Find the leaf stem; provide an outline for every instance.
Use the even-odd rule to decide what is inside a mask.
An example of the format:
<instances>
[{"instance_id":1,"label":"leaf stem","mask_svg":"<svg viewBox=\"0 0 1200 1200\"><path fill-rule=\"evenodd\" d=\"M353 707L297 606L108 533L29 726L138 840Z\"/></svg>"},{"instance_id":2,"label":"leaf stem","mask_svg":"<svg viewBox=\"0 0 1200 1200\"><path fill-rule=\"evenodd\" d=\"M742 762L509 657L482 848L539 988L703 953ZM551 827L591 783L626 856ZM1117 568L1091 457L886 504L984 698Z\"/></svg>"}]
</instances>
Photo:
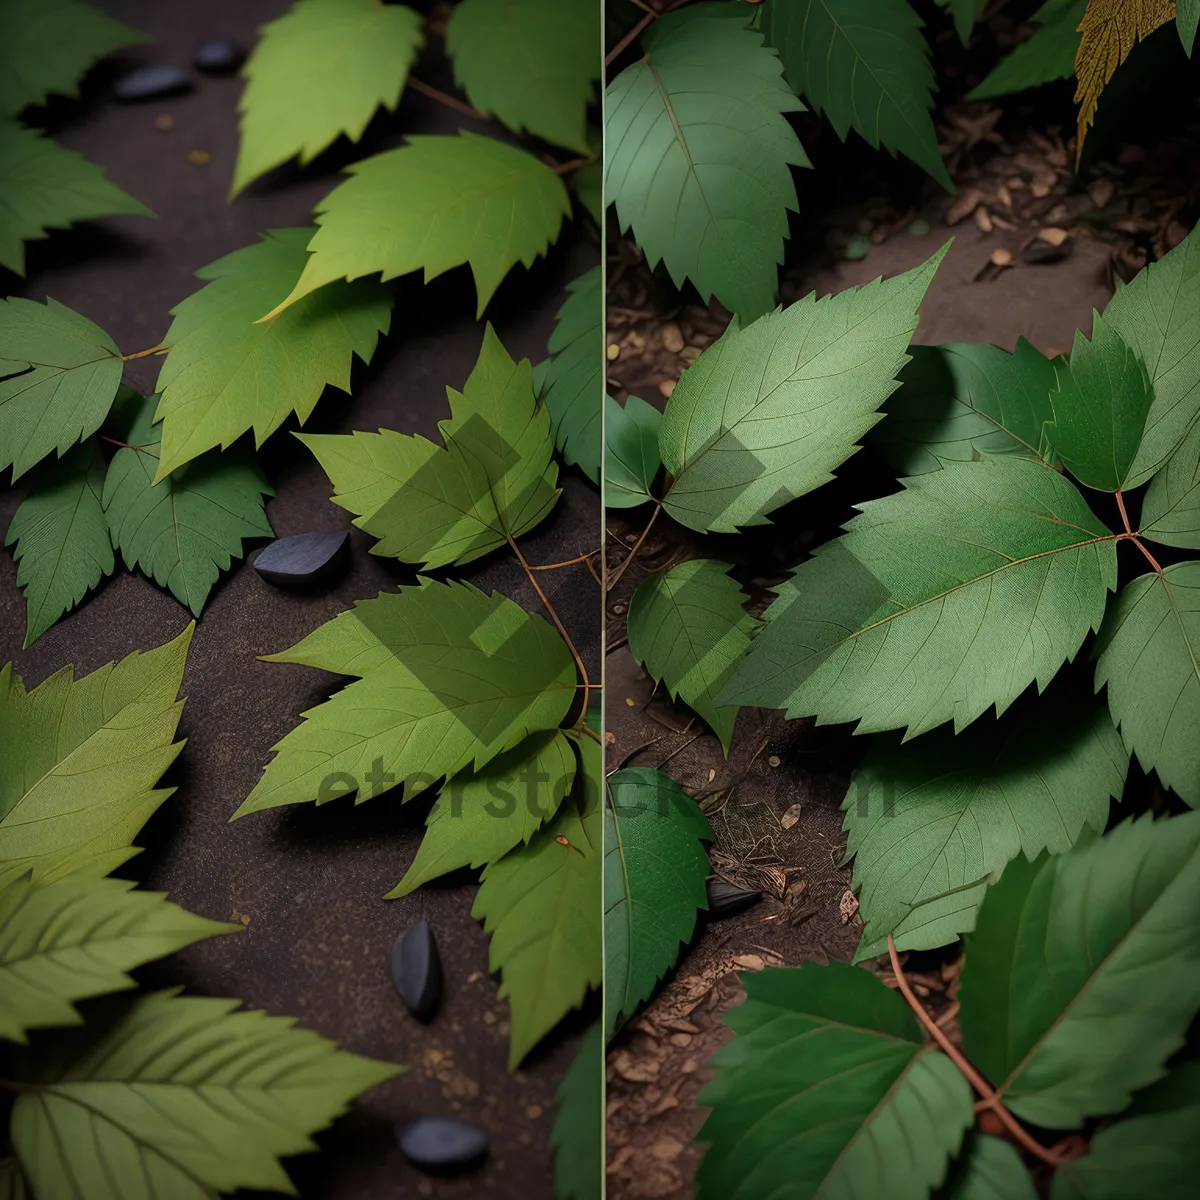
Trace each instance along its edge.
<instances>
[{"instance_id":1,"label":"leaf stem","mask_svg":"<svg viewBox=\"0 0 1200 1200\"><path fill-rule=\"evenodd\" d=\"M1021 1147L1038 1159L1054 1167L1058 1166L1061 1160L1059 1155L1038 1143L1019 1123L1001 1102L998 1095L953 1044L942 1029L933 1021L911 989L904 975L895 946L893 935L889 932L887 942L891 967L902 995L923 1026L937 1044L951 1060L981 1097L981 1103L976 1105L976 1110L989 1109L993 1112Z\"/></svg>"},{"instance_id":2,"label":"leaf stem","mask_svg":"<svg viewBox=\"0 0 1200 1200\"><path fill-rule=\"evenodd\" d=\"M637 39L640 35L659 14L647 12L638 22L614 47L605 57L604 64L606 68L623 53L625 49Z\"/></svg>"},{"instance_id":3,"label":"leaf stem","mask_svg":"<svg viewBox=\"0 0 1200 1200\"><path fill-rule=\"evenodd\" d=\"M590 683L587 671L581 656L558 614L539 584L536 575L527 562L512 536L506 532L506 538L531 584L551 618L558 631L571 652L583 683L584 696L580 721L586 721L590 697Z\"/></svg>"},{"instance_id":4,"label":"leaf stem","mask_svg":"<svg viewBox=\"0 0 1200 1200\"><path fill-rule=\"evenodd\" d=\"M599 553L599 549L568 560L549 564L537 565L530 565L528 569L534 571L552 570L585 562Z\"/></svg>"},{"instance_id":5,"label":"leaf stem","mask_svg":"<svg viewBox=\"0 0 1200 1200\"><path fill-rule=\"evenodd\" d=\"M125 362L169 351L170 347L160 342L158 345L136 352L119 356L123 362Z\"/></svg>"},{"instance_id":6,"label":"leaf stem","mask_svg":"<svg viewBox=\"0 0 1200 1200\"><path fill-rule=\"evenodd\" d=\"M606 591L611 591L616 585L629 565L636 557L642 545L650 531L657 517L662 510L662 502L656 499L654 512L626 557L617 569L612 578L608 581Z\"/></svg>"},{"instance_id":7,"label":"leaf stem","mask_svg":"<svg viewBox=\"0 0 1200 1200\"><path fill-rule=\"evenodd\" d=\"M1163 569L1150 551L1141 540L1137 532L1133 531L1127 513L1121 488L1116 490L1115 497L1127 537L1126 540L1132 541L1147 559L1158 576L1163 576Z\"/></svg>"},{"instance_id":8,"label":"leaf stem","mask_svg":"<svg viewBox=\"0 0 1200 1200\"><path fill-rule=\"evenodd\" d=\"M410 76L407 81L407 86L422 95L458 112L463 115L478 120L487 120L488 116L467 103L420 80Z\"/></svg>"},{"instance_id":9,"label":"leaf stem","mask_svg":"<svg viewBox=\"0 0 1200 1200\"><path fill-rule=\"evenodd\" d=\"M145 451L145 447L131 444L101 433L97 435L100 440L121 448L125 448L141 452Z\"/></svg>"},{"instance_id":10,"label":"leaf stem","mask_svg":"<svg viewBox=\"0 0 1200 1200\"><path fill-rule=\"evenodd\" d=\"M595 160L589 156L580 156L563 163L554 162L551 168L556 175L562 176L580 168Z\"/></svg>"}]
</instances>

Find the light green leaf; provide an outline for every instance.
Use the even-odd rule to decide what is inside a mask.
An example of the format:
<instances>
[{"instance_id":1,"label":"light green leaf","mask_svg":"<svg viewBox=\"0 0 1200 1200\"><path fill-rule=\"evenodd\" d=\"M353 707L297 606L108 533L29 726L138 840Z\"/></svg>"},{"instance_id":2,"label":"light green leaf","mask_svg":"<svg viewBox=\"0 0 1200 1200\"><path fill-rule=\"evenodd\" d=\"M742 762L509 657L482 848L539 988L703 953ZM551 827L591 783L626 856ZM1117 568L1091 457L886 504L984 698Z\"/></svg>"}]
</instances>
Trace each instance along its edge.
<instances>
[{"instance_id":1,"label":"light green leaf","mask_svg":"<svg viewBox=\"0 0 1200 1200\"><path fill-rule=\"evenodd\" d=\"M512 749L497 756L477 772L459 775L446 784L426 819L426 831L415 858L402 880L386 895L388 899L403 897L428 881L463 867L479 868L499 859L519 844L526 844L555 812L574 784L577 768L576 750L560 730L534 734Z\"/></svg>"},{"instance_id":2,"label":"light green leaf","mask_svg":"<svg viewBox=\"0 0 1200 1200\"><path fill-rule=\"evenodd\" d=\"M14 480L55 449L60 458L70 446L95 432L108 414L121 382L122 364L118 347L102 329L72 310L50 299L43 305L14 296L0 303L0 470L12 464Z\"/></svg>"},{"instance_id":3,"label":"light green leaf","mask_svg":"<svg viewBox=\"0 0 1200 1200\"><path fill-rule=\"evenodd\" d=\"M44 472L37 488L29 493L18 508L8 528L5 545L15 546L13 556L18 565L17 582L26 595L27 630L24 644L27 648L114 569L114 555L102 503L105 467L94 443L78 446Z\"/></svg>"},{"instance_id":4,"label":"light green leaf","mask_svg":"<svg viewBox=\"0 0 1200 1200\"><path fill-rule=\"evenodd\" d=\"M546 621L495 592L490 597L470 584L422 579L418 584L360 602L323 625L287 651L263 657L265 661L299 663L359 679L303 715L307 719L272 748L276 755L235 816L293 803L325 802L357 791L359 803L400 784L406 797L470 767L476 770L533 732L558 727L575 696L575 667L567 647Z\"/></svg>"},{"instance_id":5,"label":"light green leaf","mask_svg":"<svg viewBox=\"0 0 1200 1200\"><path fill-rule=\"evenodd\" d=\"M156 484L162 426L152 423L158 396L145 398L123 440L130 444L118 450L109 465L101 500L113 542L129 569L138 569L167 589L198 618L221 571L229 569L233 560L243 555L243 538L274 536L264 510L264 497L275 494L252 459L233 450L224 454L211 453L187 469Z\"/></svg>"},{"instance_id":6,"label":"light green leaf","mask_svg":"<svg viewBox=\"0 0 1200 1200\"><path fill-rule=\"evenodd\" d=\"M78 96L80 79L96 62L119 49L151 40L148 35L124 25L81 0L6 0L0 8L0 116L15 115L29 106L42 104L50 94Z\"/></svg>"},{"instance_id":7,"label":"light green leaf","mask_svg":"<svg viewBox=\"0 0 1200 1200\"><path fill-rule=\"evenodd\" d=\"M971 32L976 21L986 6L987 0L937 0L938 5L948 11L951 15L960 40L964 46L968 44Z\"/></svg>"},{"instance_id":8,"label":"light green leaf","mask_svg":"<svg viewBox=\"0 0 1200 1200\"><path fill-rule=\"evenodd\" d=\"M1061 1162L1054 1175L1052 1200L1125 1200L1136 1195L1162 1200L1189 1200L1195 1189L1195 1133L1200 1124L1200 1063L1192 1061L1177 1065L1166 1078L1137 1094L1130 1108L1116 1120L1104 1123L1090 1139L1086 1155Z\"/></svg>"},{"instance_id":9,"label":"light green leaf","mask_svg":"<svg viewBox=\"0 0 1200 1200\"><path fill-rule=\"evenodd\" d=\"M530 1051L571 1009L580 1007L589 988L600 987L603 976L600 923L602 831L599 805L569 802L527 843L485 868L472 912L491 936L489 969L502 972L500 998L509 998L511 1026L508 1068L514 1071Z\"/></svg>"},{"instance_id":10,"label":"light green leaf","mask_svg":"<svg viewBox=\"0 0 1200 1200\"><path fill-rule=\"evenodd\" d=\"M163 447L158 479L214 446L227 449L239 436L253 428L257 447L294 412L301 423L308 419L327 384L349 393L353 356L369 362L390 321L391 293L375 281L336 282L265 323L255 321L294 286L307 260L306 247L311 228L266 231L257 243L223 257L196 272L207 284L171 310L174 319L165 339L170 348L156 383L161 396L156 418L163 423Z\"/></svg>"},{"instance_id":11,"label":"light green leaf","mask_svg":"<svg viewBox=\"0 0 1200 1200\"><path fill-rule=\"evenodd\" d=\"M1162 782L1194 808L1200 806L1200 742L1194 734L1200 726L1200 562L1184 562L1167 567L1161 576L1150 572L1123 586L1103 627L1097 649L1096 687L1107 684L1109 707L1126 744L1146 771L1155 770Z\"/></svg>"},{"instance_id":12,"label":"light green leaf","mask_svg":"<svg viewBox=\"0 0 1200 1200\"><path fill-rule=\"evenodd\" d=\"M1127 285L1120 287L1103 312L1105 322L1132 348L1147 370L1154 396L1146 422L1143 437L1125 486L1131 490L1147 480L1161 468L1200 416L1200 226L1158 262L1143 268Z\"/></svg>"},{"instance_id":13,"label":"light green leaf","mask_svg":"<svg viewBox=\"0 0 1200 1200\"><path fill-rule=\"evenodd\" d=\"M72 1002L134 987L136 983L125 972L205 938L239 930L242 926L207 920L166 901L165 893L133 891L133 881L71 875L49 883L18 879L0 887L0 1037L25 1042L25 1030L83 1024Z\"/></svg>"},{"instance_id":14,"label":"light green leaf","mask_svg":"<svg viewBox=\"0 0 1200 1200\"><path fill-rule=\"evenodd\" d=\"M463 0L452 10L445 32L446 49L453 63L455 78L475 108L495 116L516 133L526 132L583 154L589 153L586 115L601 68L600 7L594 0Z\"/></svg>"},{"instance_id":15,"label":"light green leaf","mask_svg":"<svg viewBox=\"0 0 1200 1200\"><path fill-rule=\"evenodd\" d=\"M863 944L883 940L917 908L950 894L984 890L980 883L1022 852L1030 861L1044 850L1058 855L1071 848L1086 825L1101 832L1107 821L1110 797L1120 798L1130 760L1104 704L1082 694L1068 682L1056 681L1044 697L1028 697L1000 720L983 718L957 737L945 727L905 746L894 736L875 740L863 764L856 770L843 804L848 857L854 856L854 882L864 923ZM909 937L900 949L916 948Z\"/></svg>"},{"instance_id":16,"label":"light green leaf","mask_svg":"<svg viewBox=\"0 0 1200 1200\"><path fill-rule=\"evenodd\" d=\"M334 486L334 502L357 515L354 524L380 540L371 552L431 567L472 561L535 528L550 512L559 498L549 412L535 404L530 362L514 363L488 323L477 362L461 394L447 387L453 417L439 423L444 448L419 435L402 435L389 430L338 435L299 435L317 458Z\"/></svg>"},{"instance_id":17,"label":"light green leaf","mask_svg":"<svg viewBox=\"0 0 1200 1200\"><path fill-rule=\"evenodd\" d=\"M910 360L899 370L899 386L884 405L886 419L871 432L871 445L902 475L915 475L939 469L945 461L970 461L982 454L1012 454L1051 461L1055 458L1045 442L1045 425L1054 419L1050 396L1057 383L1054 364L1024 338L1019 338L1012 354L989 344L969 343L909 347Z\"/></svg>"},{"instance_id":18,"label":"light green leaf","mask_svg":"<svg viewBox=\"0 0 1200 1200\"><path fill-rule=\"evenodd\" d=\"M1194 425L1165 466L1152 478L1142 505L1140 531L1145 537L1163 544L1200 551L1200 423Z\"/></svg>"},{"instance_id":19,"label":"light green leaf","mask_svg":"<svg viewBox=\"0 0 1200 1200\"><path fill-rule=\"evenodd\" d=\"M231 198L256 178L297 155L304 166L342 134L357 143L378 107L395 110L412 64L424 42L422 16L411 8L378 0L299 0L282 16L262 26L260 40L242 70L247 82L239 105L241 141L230 193Z\"/></svg>"},{"instance_id":20,"label":"light green leaf","mask_svg":"<svg viewBox=\"0 0 1200 1200\"><path fill-rule=\"evenodd\" d=\"M147 207L106 178L104 169L18 123L0 119L0 194L4 194L4 206L0 214L0 266L25 276L24 242L46 238L50 228L65 228L80 221L121 214L155 216Z\"/></svg>"},{"instance_id":21,"label":"light green leaf","mask_svg":"<svg viewBox=\"0 0 1200 1200\"><path fill-rule=\"evenodd\" d=\"M183 703L176 700L194 624L158 649L133 653L117 664L108 664L77 681L67 665L28 693L9 664L0 669L0 877L0 885L32 871L34 880L53 878L83 865L102 866L105 874L130 856L132 840L153 812L175 790L154 788L183 745L173 741Z\"/></svg>"},{"instance_id":22,"label":"light green leaf","mask_svg":"<svg viewBox=\"0 0 1200 1200\"><path fill-rule=\"evenodd\" d=\"M1144 367L1127 344L1099 314L1094 312L1092 341L1077 330L1069 364L1057 365L1058 387L1050 396L1056 420L1046 427L1046 435L1068 470L1087 486L1114 493L1125 485L1137 452L1153 398Z\"/></svg>"},{"instance_id":23,"label":"light green leaf","mask_svg":"<svg viewBox=\"0 0 1200 1200\"><path fill-rule=\"evenodd\" d=\"M672 699L681 698L710 725L728 756L738 707L718 703L716 698L749 645L757 623L742 607L749 598L729 574L730 564L711 559L695 559L675 565L663 573L650 576L639 585L630 601L627 626L630 653L658 681L665 683Z\"/></svg>"},{"instance_id":24,"label":"light green leaf","mask_svg":"<svg viewBox=\"0 0 1200 1200\"><path fill-rule=\"evenodd\" d=\"M905 352L917 321L917 308L946 250L946 246L920 266L885 282L880 280L817 300L815 294L741 328L735 323L685 370L666 407L659 438L663 462L674 478L663 504L672 517L694 530L731 532L744 525L766 524L766 513L832 479L832 471L859 449L859 441L882 418L879 409L896 387L896 374L908 359Z\"/></svg>"},{"instance_id":25,"label":"light green leaf","mask_svg":"<svg viewBox=\"0 0 1200 1200\"><path fill-rule=\"evenodd\" d=\"M603 1157L605 1060L602 1024L598 1019L583 1034L576 1054L557 1091L558 1107L550 1139L555 1153L555 1200L602 1200L605 1165Z\"/></svg>"},{"instance_id":26,"label":"light green leaf","mask_svg":"<svg viewBox=\"0 0 1200 1200\"><path fill-rule=\"evenodd\" d=\"M1180 1047L1200 1001L1200 930L1193 917L1200 903L1200 812L1158 821L1147 817L1124 822L1103 838L1089 838L1066 854L1031 863L1015 859L985 897L974 933L968 937L959 994L965 1055L1003 1093L1007 1107L1023 1120L1052 1129L1078 1129L1088 1117L1114 1113L1127 1106L1132 1092L1162 1078L1164 1061Z\"/></svg>"},{"instance_id":27,"label":"light green leaf","mask_svg":"<svg viewBox=\"0 0 1200 1200\"><path fill-rule=\"evenodd\" d=\"M789 84L819 113L824 113L843 142L852 127L873 147L903 153L952 193L955 189L943 164L930 111L936 86L928 49L920 31L924 24L906 0L779 0L764 7L763 26L768 44L778 49Z\"/></svg>"},{"instance_id":28,"label":"light green leaf","mask_svg":"<svg viewBox=\"0 0 1200 1200\"><path fill-rule=\"evenodd\" d=\"M936 1193L936 1200L1038 1200L1038 1193L1019 1151L1012 1142L973 1131L966 1139L963 1152L952 1168L945 1187Z\"/></svg>"},{"instance_id":29,"label":"light green leaf","mask_svg":"<svg viewBox=\"0 0 1200 1200\"><path fill-rule=\"evenodd\" d=\"M628 768L613 772L608 778L609 799L604 809L604 922L606 1035L610 1040L622 1022L651 995L657 983L676 960L681 948L693 935L698 911L707 909L705 880L711 869L703 841L712 841L712 830L698 805L667 774L647 768Z\"/></svg>"},{"instance_id":30,"label":"light green leaf","mask_svg":"<svg viewBox=\"0 0 1200 1200\"><path fill-rule=\"evenodd\" d=\"M740 976L748 998L724 1019L736 1036L714 1055L715 1076L701 1093L700 1103L713 1108L697 1138L710 1144L697 1177L696 1200L759 1200L767 1196L806 1200L825 1196L926 1200L932 1187L939 1185L973 1118L971 1089L949 1059L924 1040L919 1025L902 998L865 970L833 961L826 966L774 969Z\"/></svg>"},{"instance_id":31,"label":"light green leaf","mask_svg":"<svg viewBox=\"0 0 1200 1200\"><path fill-rule=\"evenodd\" d=\"M570 296L557 313L555 329L547 346L551 355L545 367L545 376L538 390L551 416L555 443L567 462L578 465L593 482L599 483L602 433L600 399L603 394L603 268L598 265L567 285Z\"/></svg>"},{"instance_id":32,"label":"light green leaf","mask_svg":"<svg viewBox=\"0 0 1200 1200\"><path fill-rule=\"evenodd\" d=\"M766 614L767 623L720 698L724 702L786 708L789 716L816 715L819 723L858 721L857 733L907 727L906 740L952 719L958 732L993 705L999 715L1036 679L1041 691L1102 620L1107 592L1116 586L1115 537L1096 519L1071 481L1045 465L1008 456L945 465L942 470L904 480L905 491L862 505L843 536L802 565Z\"/></svg>"},{"instance_id":33,"label":"light green leaf","mask_svg":"<svg viewBox=\"0 0 1200 1200\"><path fill-rule=\"evenodd\" d=\"M763 35L746 27L751 14L739 4L700 4L666 15L651 25L641 41L646 56L620 73L608 86L605 97L605 203L615 203L622 231L632 229L651 269L662 261L678 289L690 278L705 303L712 295L733 312L752 320L773 308L790 211L798 208L790 167L811 165L784 113L805 110L784 84L778 56L763 45Z\"/></svg>"},{"instance_id":34,"label":"light green leaf","mask_svg":"<svg viewBox=\"0 0 1200 1200\"><path fill-rule=\"evenodd\" d=\"M1031 18L1040 24L1031 37L1016 47L968 96L968 100L982 100L1035 87L1061 79L1073 78L1076 58L1081 39L1079 27L1087 6L1087 0L1048 0Z\"/></svg>"},{"instance_id":35,"label":"light green leaf","mask_svg":"<svg viewBox=\"0 0 1200 1200\"><path fill-rule=\"evenodd\" d=\"M317 207L318 230L309 244L310 257L291 293L268 314L271 318L303 297L333 281L382 273L383 281L421 269L425 283L452 268L470 263L478 295L477 320L508 271L519 262L528 268L557 239L563 219L570 216L570 199L561 178L530 152L461 130L458 136L409 137L407 145L354 163L346 170L352 177L333 190Z\"/></svg>"},{"instance_id":36,"label":"light green leaf","mask_svg":"<svg viewBox=\"0 0 1200 1200\"><path fill-rule=\"evenodd\" d=\"M605 507L612 509L634 507L653 498L650 489L662 464L658 448L662 414L657 408L630 394L623 406L606 394L604 406L604 433L605 445L603 502Z\"/></svg>"},{"instance_id":37,"label":"light green leaf","mask_svg":"<svg viewBox=\"0 0 1200 1200\"><path fill-rule=\"evenodd\" d=\"M12 1115L12 1139L18 1157L40 1200L202 1200L243 1187L295 1192L278 1159L316 1149L308 1135L329 1125L359 1093L398 1074L402 1068L339 1051L335 1043L294 1025L293 1018L273 1017L259 1011L236 1011L239 1001L158 993L139 998L122 1018L67 1057L72 1047L63 1046L64 1061L40 1069L32 1089L18 1096Z\"/></svg>"}]
</instances>

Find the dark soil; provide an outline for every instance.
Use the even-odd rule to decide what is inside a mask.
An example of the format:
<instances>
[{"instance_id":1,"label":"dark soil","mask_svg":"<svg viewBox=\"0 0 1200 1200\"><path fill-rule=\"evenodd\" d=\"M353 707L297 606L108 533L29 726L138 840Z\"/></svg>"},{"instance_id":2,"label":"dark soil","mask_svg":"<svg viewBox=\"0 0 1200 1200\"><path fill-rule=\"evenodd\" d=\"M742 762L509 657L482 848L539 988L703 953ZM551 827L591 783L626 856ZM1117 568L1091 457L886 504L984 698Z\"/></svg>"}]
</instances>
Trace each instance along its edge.
<instances>
[{"instance_id":1,"label":"dark soil","mask_svg":"<svg viewBox=\"0 0 1200 1200\"><path fill-rule=\"evenodd\" d=\"M1077 327L1090 333L1093 308L1103 308L1115 284L1181 241L1200 218L1199 114L1193 79L1163 76L1160 91L1126 95L1123 130L1110 112L1092 163L1075 176L1070 84L992 103L954 103L1023 31L1002 10L962 52L944 21L929 17L947 104L938 117L939 137L959 194L949 198L912 166L868 149L854 134L844 147L824 122L804 116L797 127L816 169L796 175L802 212L794 219L780 286L783 304L909 270L953 237L953 244L926 296L914 342L986 341L1011 349L1021 335L1049 355L1069 350ZM766 589L855 514L852 505L896 489L885 468L865 449L838 471L835 481L774 514L772 525L737 536L696 535L661 516L608 601L607 700L608 771L627 764L662 767L706 810L715 834L713 869L735 884L763 891L762 903L727 921L701 925L660 993L616 1038L609 1052L607 1145L609 1200L689 1198L702 1149L692 1144L706 1113L697 1100L713 1053L730 1035L721 1018L743 995L735 972L851 957L862 929L843 856L841 800L864 745L844 726L820 727L760 709L740 712L728 761L702 721L657 688L628 652L622 621L636 583L678 561L707 555L731 561L758 614L770 599ZM608 304L609 392L621 401L631 393L662 407L686 366L725 329L730 316L718 304L702 305L690 286L680 298L661 267L654 273L610 219ZM906 974L953 1035L958 962L953 950L910 957ZM609 514L609 568L623 560L651 514L648 507ZM1164 804L1164 796L1134 767L1121 811ZM1168 128L1160 117L1165 110L1178 117Z\"/></svg>"},{"instance_id":2,"label":"dark soil","mask_svg":"<svg viewBox=\"0 0 1200 1200\"><path fill-rule=\"evenodd\" d=\"M488 939L469 912L477 886L468 872L394 902L382 899L414 858L428 801L400 805L389 795L356 810L347 802L267 812L227 823L270 757L270 748L341 681L306 667L262 663L255 656L284 649L355 601L415 580L414 571L368 554L371 538L353 529L351 570L328 590L296 595L273 589L243 560L217 585L195 633L183 685L185 748L166 781L179 787L138 840L146 848L125 871L204 916L244 924L245 933L203 942L142 974L150 984L177 984L290 1016L359 1053L408 1065L407 1073L366 1095L320 1142L322 1152L288 1164L302 1195L313 1200L385 1200L402 1195L552 1197L551 1131L556 1089L591 1013L569 1019L511 1076L506 1070L508 1014L488 969ZM97 0L99 6L155 38L96 70L81 101L56 105L49 115L55 137L108 169L112 178L156 211L159 220L113 219L30 244L28 279L0 279L5 293L64 302L107 329L125 353L156 345L169 327L169 309L200 286L193 271L254 240L259 230L304 225L345 164L400 143L402 133L451 133L461 125L498 133L407 92L395 117L378 116L358 147L341 141L308 168L283 167L228 205L225 198L235 158L239 79L197 75L193 94L134 106L113 101L108 86L121 69L152 63L189 65L201 40L227 35L250 47L258 25L286 10L286 0L162 4L154 0ZM437 437L436 421L449 415L444 386L461 388L482 342L471 275L461 267L424 288L414 277L401 282L389 335L368 369L356 364L352 398L330 389L306 428L327 433L385 427ZM141 576L122 571L24 652L25 613L11 558L0 555L0 663L11 659L30 688L67 663L79 674L176 636L191 618L171 596ZM598 238L578 222L567 226L551 255L507 280L486 312L513 356L541 360L566 283L598 261ZM291 434L293 419L258 454L276 493L266 509L277 535L349 526L350 514L329 502L330 484L313 458ZM402 1160L391 1133L395 1122L451 1112L486 1126L491 1136L491 1157L479 1172L463 1179L430 1181ZM399 934L422 915L435 929L444 962L447 996L431 1026L418 1025L405 1011L388 975L387 954ZM597 492L570 470L557 512L522 544L531 563L561 561L598 547L601 528ZM541 580L593 670L599 665L599 592L583 566L545 574ZM498 552L454 574L536 610L539 602L513 559ZM154 388L158 359L130 362L127 380L147 393ZM414 73L437 86L452 87L443 61L429 52ZM20 499L20 488L0 490L0 526L5 528ZM167 133L153 123L164 112L175 120ZM203 167L188 159L198 149L212 156Z\"/></svg>"}]
</instances>

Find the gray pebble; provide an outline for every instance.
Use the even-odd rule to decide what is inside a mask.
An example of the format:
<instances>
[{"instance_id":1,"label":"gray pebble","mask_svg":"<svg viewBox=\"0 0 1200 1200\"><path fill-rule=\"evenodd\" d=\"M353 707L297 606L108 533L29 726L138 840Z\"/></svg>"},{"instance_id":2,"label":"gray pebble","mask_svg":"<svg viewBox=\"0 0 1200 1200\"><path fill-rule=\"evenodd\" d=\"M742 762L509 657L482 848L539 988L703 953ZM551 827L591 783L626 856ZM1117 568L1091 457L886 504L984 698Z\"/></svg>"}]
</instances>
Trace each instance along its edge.
<instances>
[{"instance_id":1,"label":"gray pebble","mask_svg":"<svg viewBox=\"0 0 1200 1200\"><path fill-rule=\"evenodd\" d=\"M138 68L123 75L114 84L113 92L118 99L129 102L160 98L191 90L191 83L187 72L180 68L162 65Z\"/></svg>"},{"instance_id":2,"label":"gray pebble","mask_svg":"<svg viewBox=\"0 0 1200 1200\"><path fill-rule=\"evenodd\" d=\"M403 1126L397 1126L396 1133L398 1145L403 1153L411 1162L426 1169L442 1171L467 1168L482 1159L488 1148L488 1133L480 1127L456 1118L427 1117Z\"/></svg>"}]
</instances>

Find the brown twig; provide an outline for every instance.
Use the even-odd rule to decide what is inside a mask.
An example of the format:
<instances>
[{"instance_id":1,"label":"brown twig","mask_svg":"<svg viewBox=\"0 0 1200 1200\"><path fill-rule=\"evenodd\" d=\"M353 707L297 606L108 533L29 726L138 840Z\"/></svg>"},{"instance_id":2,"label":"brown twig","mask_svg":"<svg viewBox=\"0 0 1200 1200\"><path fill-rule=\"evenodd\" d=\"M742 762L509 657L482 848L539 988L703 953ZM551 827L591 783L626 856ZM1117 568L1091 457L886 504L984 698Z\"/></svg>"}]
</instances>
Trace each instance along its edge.
<instances>
[{"instance_id":1,"label":"brown twig","mask_svg":"<svg viewBox=\"0 0 1200 1200\"><path fill-rule=\"evenodd\" d=\"M460 113L468 117L479 120L487 120L488 116L465 102L426 83L410 76L407 81L407 86L420 94Z\"/></svg>"},{"instance_id":2,"label":"brown twig","mask_svg":"<svg viewBox=\"0 0 1200 1200\"><path fill-rule=\"evenodd\" d=\"M161 343L153 347L144 350L121 356L122 361L129 361L157 354L164 353L171 348Z\"/></svg>"},{"instance_id":3,"label":"brown twig","mask_svg":"<svg viewBox=\"0 0 1200 1200\"><path fill-rule=\"evenodd\" d=\"M578 169L594 160L589 156L580 156L563 163L554 163L551 168L555 174L561 176Z\"/></svg>"},{"instance_id":4,"label":"brown twig","mask_svg":"<svg viewBox=\"0 0 1200 1200\"><path fill-rule=\"evenodd\" d=\"M927 1013L913 992L903 972L895 946L893 934L889 933L887 941L890 962L900 992L923 1026L937 1044L955 1065L981 1097L981 1103L975 1106L977 1111L987 1109L993 1112L1021 1147L1038 1159L1054 1167L1058 1166L1061 1160L1057 1154L1038 1143L1017 1121L1002 1103L996 1093Z\"/></svg>"},{"instance_id":5,"label":"brown twig","mask_svg":"<svg viewBox=\"0 0 1200 1200\"><path fill-rule=\"evenodd\" d=\"M606 591L611 591L616 585L629 565L633 561L654 524L657 517L663 508L661 502L656 499L654 512L646 525L634 543L626 558L618 567L616 571L607 584Z\"/></svg>"},{"instance_id":6,"label":"brown twig","mask_svg":"<svg viewBox=\"0 0 1200 1200\"><path fill-rule=\"evenodd\" d=\"M530 565L529 570L536 571L551 570L560 568L585 562L600 552L596 550L571 559L549 564L539 565Z\"/></svg>"},{"instance_id":7,"label":"brown twig","mask_svg":"<svg viewBox=\"0 0 1200 1200\"><path fill-rule=\"evenodd\" d=\"M604 64L606 68L621 55L628 46L633 43L657 16L658 14L649 11L639 21L616 45L605 57Z\"/></svg>"}]
</instances>

